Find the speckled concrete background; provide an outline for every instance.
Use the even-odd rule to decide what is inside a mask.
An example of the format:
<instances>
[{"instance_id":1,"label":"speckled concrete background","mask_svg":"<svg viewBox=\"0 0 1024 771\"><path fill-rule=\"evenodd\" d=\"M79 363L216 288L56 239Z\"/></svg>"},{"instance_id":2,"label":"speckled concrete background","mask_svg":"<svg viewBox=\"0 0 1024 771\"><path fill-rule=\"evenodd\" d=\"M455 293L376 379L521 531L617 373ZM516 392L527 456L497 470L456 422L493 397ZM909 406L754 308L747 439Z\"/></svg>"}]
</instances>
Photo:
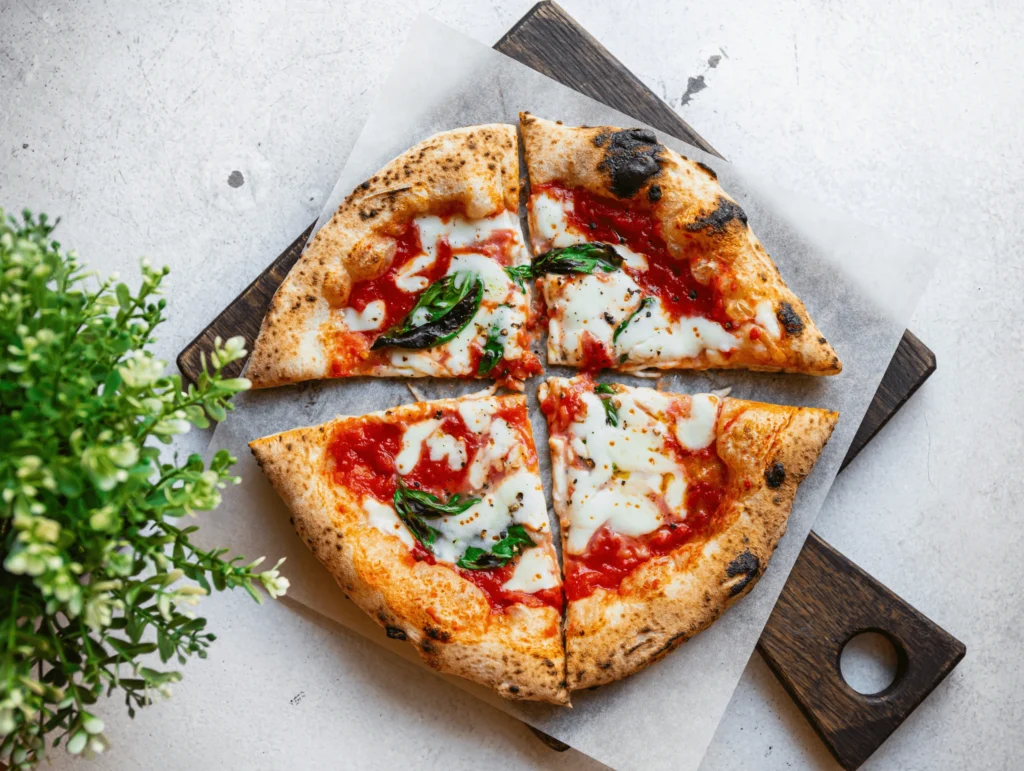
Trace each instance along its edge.
<instances>
[{"instance_id":1,"label":"speckled concrete background","mask_svg":"<svg viewBox=\"0 0 1024 771\"><path fill-rule=\"evenodd\" d=\"M939 371L835 485L815 530L968 645L966 660L866 766L877 769L1014 769L1024 754L1024 595L1017 584L1024 542L1023 343L1015 328L1024 287L1024 127L1024 79L1018 59L1024 9L1014 0L906 2L778 0L737 4L662 2L566 2L566 8L728 157L929 249L944 259L911 327L938 353ZM171 265L171 310L189 304L168 325L158 347L169 359L200 327L180 320L212 316L315 216L416 12L422 10L490 44L529 8L530 2L241 2L53 3L0 0L0 204L63 214L60 237L100 269L134 277L139 254ZM210 598L203 606L220 638L209 660L190 664L172 702L144 711L131 724L111 702L107 730L117 748L95 768L372 768L398 764L432 768L593 767L584 756L551 754L511 719L291 605L253 606L245 596ZM788 697L755 654L705 760L704 769L837 768Z\"/></svg>"}]
</instances>

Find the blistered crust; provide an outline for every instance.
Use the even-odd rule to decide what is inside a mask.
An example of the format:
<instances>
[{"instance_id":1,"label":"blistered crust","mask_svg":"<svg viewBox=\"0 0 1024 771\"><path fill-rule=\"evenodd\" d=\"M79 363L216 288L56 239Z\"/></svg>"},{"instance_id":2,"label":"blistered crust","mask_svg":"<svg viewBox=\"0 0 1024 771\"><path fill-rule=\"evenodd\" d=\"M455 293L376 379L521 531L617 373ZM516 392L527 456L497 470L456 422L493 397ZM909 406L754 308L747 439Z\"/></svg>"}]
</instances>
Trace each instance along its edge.
<instances>
[{"instance_id":1,"label":"blistered crust","mask_svg":"<svg viewBox=\"0 0 1024 771\"><path fill-rule=\"evenodd\" d=\"M446 566L415 561L400 539L369 526L359 500L348 490L330 480L325 472L325 449L336 424L362 418L340 418L323 425L289 431L253 441L249 446L268 479L292 512L292 522L299 536L331 573L348 598L382 626L389 637L408 640L431 667L486 685L505 698L568 704L560 613L550 606L534 607L519 604L495 614L481 590ZM401 423L421 419L438 408L453 408L460 400L452 399L397 407L388 411L393 419ZM522 395L489 397L499 405L522 406L526 400Z\"/></svg>"},{"instance_id":2,"label":"blistered crust","mask_svg":"<svg viewBox=\"0 0 1024 771\"><path fill-rule=\"evenodd\" d=\"M518 147L514 125L490 124L452 130L434 135L388 163L381 171L357 187L342 203L330 221L318 231L278 289L265 316L246 372L256 389L328 376L330 363L327 342L333 334L347 333L341 313L354 283L381 276L392 265L398 237L413 217L457 207L470 219L486 218L506 210L517 213L519 197ZM408 371L385 364L349 372L385 376L407 375Z\"/></svg>"},{"instance_id":3,"label":"blistered crust","mask_svg":"<svg viewBox=\"0 0 1024 771\"><path fill-rule=\"evenodd\" d=\"M735 284L721 287L727 311L736 318L752 318L757 299L770 299L783 332L779 340L763 334L756 344L745 339L730 355L711 349L693 357L662 357L643 363L626 362L614 368L629 372L650 367L665 369L743 369L825 375L838 374L842 368L840 359L813 322L802 302L785 284L775 264L752 231L742 208L723 190L713 169L693 161L660 144L651 130L608 127L569 127L521 112L521 130L531 187L554 183L570 188L580 187L599 196L629 200L639 210L652 212L662 226L662 234L671 255L682 258L684 245L696 241L705 247L707 265L694 264L695 275L712 270L711 260L727 263L735 273ZM548 357L551 364L578 365L577 352L549 346ZM531 229L531 241L536 255L547 250L544 239Z\"/></svg>"},{"instance_id":4,"label":"blistered crust","mask_svg":"<svg viewBox=\"0 0 1024 771\"><path fill-rule=\"evenodd\" d=\"M797 488L815 464L839 417L828 410L782 406L725 398L718 420L716 450L729 470L728 506L716 531L642 565L625 579L617 593L600 588L588 597L568 603L565 632L569 690L579 690L621 679L656 661L711 624L730 606L752 589L764 571L777 544L784 533ZM564 437L552 434L550 440L555 508L566 532L568 517L564 481L568 476L568 451ZM570 382L551 378L540 389L541 401Z\"/></svg>"}]
</instances>

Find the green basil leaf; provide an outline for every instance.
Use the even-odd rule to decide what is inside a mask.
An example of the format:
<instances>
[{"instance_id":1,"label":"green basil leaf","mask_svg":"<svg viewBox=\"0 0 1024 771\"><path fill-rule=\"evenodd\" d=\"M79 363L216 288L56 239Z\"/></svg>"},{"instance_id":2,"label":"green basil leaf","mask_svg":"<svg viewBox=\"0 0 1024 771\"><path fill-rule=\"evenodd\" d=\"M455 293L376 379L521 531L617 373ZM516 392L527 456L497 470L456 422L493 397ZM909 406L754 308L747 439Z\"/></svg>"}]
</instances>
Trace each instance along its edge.
<instances>
[{"instance_id":1,"label":"green basil leaf","mask_svg":"<svg viewBox=\"0 0 1024 771\"><path fill-rule=\"evenodd\" d=\"M613 394L617 393L616 385L605 383L600 383L595 386L594 391L597 394Z\"/></svg>"},{"instance_id":2,"label":"green basil leaf","mask_svg":"<svg viewBox=\"0 0 1024 771\"><path fill-rule=\"evenodd\" d=\"M612 245L597 242L552 249L533 260L532 271L534 275L550 274L592 274L598 267L605 272L612 272L621 267L623 260Z\"/></svg>"},{"instance_id":3,"label":"green basil leaf","mask_svg":"<svg viewBox=\"0 0 1024 771\"><path fill-rule=\"evenodd\" d=\"M513 524L505 531L506 535L492 547L492 552L487 552L476 547L468 547L462 558L458 561L457 565L468 570L483 570L503 567L524 550L536 545L522 524Z\"/></svg>"},{"instance_id":4,"label":"green basil leaf","mask_svg":"<svg viewBox=\"0 0 1024 771\"><path fill-rule=\"evenodd\" d=\"M371 350L387 347L422 349L442 344L452 339L468 325L479 308L483 293L483 283L478 276L464 272L457 272L434 283L420 296L415 305L401 324L377 338L371 346ZM424 317L425 321L417 325L413 320Z\"/></svg>"},{"instance_id":5,"label":"green basil leaf","mask_svg":"<svg viewBox=\"0 0 1024 771\"><path fill-rule=\"evenodd\" d=\"M397 514L420 543L429 550L441 533L424 520L435 519L443 516L460 514L480 501L480 498L463 497L458 494L454 495L446 502L442 502L435 496L424 491L407 488L400 478L392 500Z\"/></svg>"},{"instance_id":6,"label":"green basil leaf","mask_svg":"<svg viewBox=\"0 0 1024 771\"><path fill-rule=\"evenodd\" d=\"M533 271L531 265L521 265L519 266L508 266L503 269L508 276L519 288L523 293L527 292L525 282L533 278Z\"/></svg>"},{"instance_id":7,"label":"green basil leaf","mask_svg":"<svg viewBox=\"0 0 1024 771\"><path fill-rule=\"evenodd\" d=\"M611 398L602 398L601 400L606 416L606 423L614 427L618 427L618 422L619 424L617 409Z\"/></svg>"},{"instance_id":8,"label":"green basil leaf","mask_svg":"<svg viewBox=\"0 0 1024 771\"><path fill-rule=\"evenodd\" d=\"M497 364L502 360L504 352L503 344L500 338L500 331L496 325L490 329L485 343L483 347L483 355L478 366L478 375L485 375L492 371Z\"/></svg>"},{"instance_id":9,"label":"green basil leaf","mask_svg":"<svg viewBox=\"0 0 1024 771\"><path fill-rule=\"evenodd\" d=\"M613 336L613 344L619 337L626 329L630 322L654 303L654 297L647 296L642 299L639 305L615 330Z\"/></svg>"}]
</instances>

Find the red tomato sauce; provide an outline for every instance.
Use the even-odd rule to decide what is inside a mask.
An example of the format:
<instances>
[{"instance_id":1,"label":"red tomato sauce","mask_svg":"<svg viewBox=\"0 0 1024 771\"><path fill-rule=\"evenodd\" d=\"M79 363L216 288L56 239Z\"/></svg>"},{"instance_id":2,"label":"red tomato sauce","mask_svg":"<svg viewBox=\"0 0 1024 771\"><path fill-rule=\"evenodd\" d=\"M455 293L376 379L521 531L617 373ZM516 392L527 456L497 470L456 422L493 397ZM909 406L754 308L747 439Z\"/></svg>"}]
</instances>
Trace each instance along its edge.
<instances>
[{"instance_id":1,"label":"red tomato sauce","mask_svg":"<svg viewBox=\"0 0 1024 771\"><path fill-rule=\"evenodd\" d=\"M586 234L589 240L623 245L647 258L647 270L638 270L623 263L622 269L649 295L658 297L670 318L699 316L715 321L728 330L737 326L737 322L726 314L721 285L730 279L722 275L714 276L709 285L702 284L692 274L690 258L678 259L671 255L663 238L661 224L649 211L635 210L628 202L597 196L581 187L568 189L555 184L534 187L535 192L543 192L571 203L572 210L566 212L568 224L580 233ZM588 350L584 339L583 364L587 369L597 369L611 365L609 354L595 340ZM697 247L696 238L684 232L682 237L692 239L694 251Z\"/></svg>"},{"instance_id":2,"label":"red tomato sauce","mask_svg":"<svg viewBox=\"0 0 1024 771\"><path fill-rule=\"evenodd\" d=\"M396 251L390 266L381 276L357 282L351 288L347 306L360 313L372 302L379 300L385 303L385 317L378 329L361 332L348 332L334 336L331 344L332 356L328 374L332 377L340 377L349 373L362 363L370 361L384 361L384 353L370 351L370 347L376 338L405 319L425 289L448 274L453 256L470 253L483 254L504 266L511 264L515 235L511 229L493 230L487 238L468 246L453 249L444 237L436 245L436 258L431 265L414 274L427 280L426 287L421 292L406 292L397 286L396 281L400 270L412 260L424 253L419 227L411 220L402 234L397 237ZM491 374L499 378L525 378L540 371L540 364L530 355L527 362L500 362ZM476 358L471 371L475 373L483 352L481 345L474 345ZM459 214L453 206L440 214L444 220Z\"/></svg>"},{"instance_id":3,"label":"red tomato sauce","mask_svg":"<svg viewBox=\"0 0 1024 771\"><path fill-rule=\"evenodd\" d=\"M396 458L401 449L403 426L383 419L345 421L336 429L327 446L328 470L334 480L361 496L369 495L385 503L392 504L398 480ZM442 419L441 430L462 440L466 446L467 460L461 469L451 470L446 457L433 462L424 448L416 465L402 480L409 487L424 490L445 501L456 493L468 494L480 492L468 489L468 471L486 436L470 431L456 409L424 414L421 419ZM479 587L488 599L493 612L502 612L510 605L521 603L533 606L548 605L562 610L562 589L556 588L531 594L504 591L500 588L512 576L513 566L485 571L468 571L442 562ZM495 412L493 419L503 419L523 436L524 450L531 435L525 407L504 405ZM417 541L409 552L413 560L437 564L434 554ZM527 452L524 458L531 469L537 466L536 453Z\"/></svg>"},{"instance_id":4,"label":"red tomato sauce","mask_svg":"<svg viewBox=\"0 0 1024 771\"><path fill-rule=\"evenodd\" d=\"M596 532L581 555L565 555L565 594L569 601L585 598L600 587L617 591L623 579L652 558L669 554L678 547L705 535L712 529L729 481L728 471L714 445L695 451L685 450L675 439L674 432L666 432L663 438L670 451L683 468L687 482L684 504L687 513L684 519L673 518L651 533L636 537L618 534L604 526ZM565 433L570 424L582 416L585 409L582 399L583 393L592 392L596 383L589 377L581 379L558 395L552 390L540 405L550 423L551 434Z\"/></svg>"}]
</instances>

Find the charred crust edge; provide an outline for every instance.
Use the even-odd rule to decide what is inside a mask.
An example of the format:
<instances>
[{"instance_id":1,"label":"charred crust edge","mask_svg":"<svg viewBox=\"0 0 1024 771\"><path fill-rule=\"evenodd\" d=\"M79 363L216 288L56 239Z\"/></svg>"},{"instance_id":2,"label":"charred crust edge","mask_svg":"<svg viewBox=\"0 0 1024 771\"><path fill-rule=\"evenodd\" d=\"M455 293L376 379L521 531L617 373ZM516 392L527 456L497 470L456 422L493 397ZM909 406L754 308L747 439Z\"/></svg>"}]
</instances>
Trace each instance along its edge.
<instances>
[{"instance_id":1,"label":"charred crust edge","mask_svg":"<svg viewBox=\"0 0 1024 771\"><path fill-rule=\"evenodd\" d=\"M738 581L729 589L729 596L734 597L745 589L756 576L760 568L760 559L750 551L745 551L729 563L726 569L726 573L729 579L739 576L744 576Z\"/></svg>"},{"instance_id":2,"label":"charred crust edge","mask_svg":"<svg viewBox=\"0 0 1024 771\"><path fill-rule=\"evenodd\" d=\"M686 230L693 232L708 230L713 233L720 234L725 232L728 225L734 220L738 220L743 226L747 226L748 222L747 216L741 207L736 202L719 195L716 204L716 208L709 213L686 225Z\"/></svg>"},{"instance_id":3,"label":"charred crust edge","mask_svg":"<svg viewBox=\"0 0 1024 771\"><path fill-rule=\"evenodd\" d=\"M785 328L787 333L794 336L799 335L804 329L804 321L789 302L782 302L776 315Z\"/></svg>"},{"instance_id":4,"label":"charred crust edge","mask_svg":"<svg viewBox=\"0 0 1024 771\"><path fill-rule=\"evenodd\" d=\"M786 473L784 464L780 461L776 461L765 469L764 476L768 487L772 489L777 489L783 484L786 478Z\"/></svg>"},{"instance_id":5,"label":"charred crust edge","mask_svg":"<svg viewBox=\"0 0 1024 771\"><path fill-rule=\"evenodd\" d=\"M647 129L632 128L596 134L593 139L593 144L604 151L604 157L597 167L609 174L611 192L619 198L630 198L636 195L649 180L661 173L661 165L664 161L662 153L664 149L653 132Z\"/></svg>"}]
</instances>

